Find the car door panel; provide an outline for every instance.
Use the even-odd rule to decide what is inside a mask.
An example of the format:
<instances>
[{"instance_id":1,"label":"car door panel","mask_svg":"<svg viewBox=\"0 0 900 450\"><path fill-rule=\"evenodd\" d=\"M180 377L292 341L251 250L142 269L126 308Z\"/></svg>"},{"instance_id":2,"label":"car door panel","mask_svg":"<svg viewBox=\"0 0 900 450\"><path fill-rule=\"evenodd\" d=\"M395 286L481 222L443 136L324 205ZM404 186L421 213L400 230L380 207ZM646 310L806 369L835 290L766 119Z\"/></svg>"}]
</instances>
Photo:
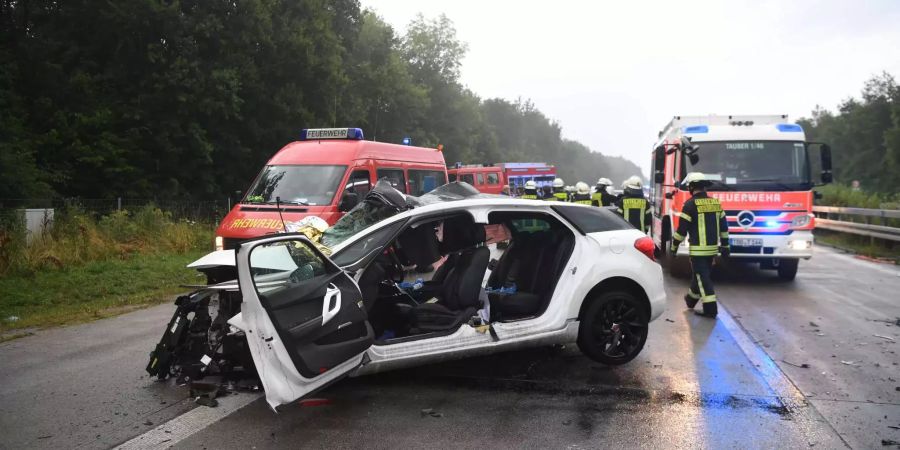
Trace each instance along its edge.
<instances>
[{"instance_id":1,"label":"car door panel","mask_svg":"<svg viewBox=\"0 0 900 450\"><path fill-rule=\"evenodd\" d=\"M244 330L270 405L274 407L294 400L342 376L360 364L364 353L374 341L373 331L361 306L362 297L358 287L352 279L320 252L303 235L283 235L276 237L247 242L240 247L236 255L240 288L243 300L240 322ZM290 267L288 260L294 261L296 268Z\"/></svg>"}]
</instances>

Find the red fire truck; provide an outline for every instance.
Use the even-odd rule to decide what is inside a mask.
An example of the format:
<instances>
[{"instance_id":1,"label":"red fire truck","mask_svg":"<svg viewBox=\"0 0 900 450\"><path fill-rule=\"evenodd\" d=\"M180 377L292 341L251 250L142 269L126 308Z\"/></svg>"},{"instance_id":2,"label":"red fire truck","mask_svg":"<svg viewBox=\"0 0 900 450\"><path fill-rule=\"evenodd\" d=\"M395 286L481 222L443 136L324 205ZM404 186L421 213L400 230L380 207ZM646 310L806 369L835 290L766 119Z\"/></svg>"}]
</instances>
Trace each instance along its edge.
<instances>
[{"instance_id":1,"label":"red fire truck","mask_svg":"<svg viewBox=\"0 0 900 450\"><path fill-rule=\"evenodd\" d=\"M532 179L537 185L539 191L546 187L552 187L552 183L556 176L556 167L543 163L504 163L484 165L480 164L463 165L461 162L448 170L450 181L463 181L470 184L483 193L500 194L503 186L509 186L511 196L519 195L519 191L523 190L526 182Z\"/></svg>"},{"instance_id":2,"label":"red fire truck","mask_svg":"<svg viewBox=\"0 0 900 450\"><path fill-rule=\"evenodd\" d=\"M668 253L673 232L678 226L678 215L690 194L680 183L688 172L703 172L710 181L709 195L720 200L729 224L731 258L758 263L765 269L775 269L781 279L793 280L797 272L799 259L809 259L812 255L814 219L812 208L814 193L810 153L814 150L819 153L820 179L822 184L831 182L831 152L826 144L807 142L802 127L789 121L787 115L675 116L662 131L654 148L652 160L653 184L651 188L653 215L651 234L661 252ZM677 260L687 255L687 248L683 244L676 255L668 255L672 268L684 268Z\"/></svg>"},{"instance_id":3,"label":"red fire truck","mask_svg":"<svg viewBox=\"0 0 900 450\"><path fill-rule=\"evenodd\" d=\"M292 222L311 215L319 216L331 225L362 200L377 180L388 179L399 191L412 195L421 195L447 183L446 163L440 150L364 140L362 130L358 128L332 128L328 129L303 129L300 141L289 143L271 158L251 185L240 203L235 205L216 230L215 246L217 250L235 248L241 241L278 231L283 228L282 220Z\"/></svg>"}]
</instances>

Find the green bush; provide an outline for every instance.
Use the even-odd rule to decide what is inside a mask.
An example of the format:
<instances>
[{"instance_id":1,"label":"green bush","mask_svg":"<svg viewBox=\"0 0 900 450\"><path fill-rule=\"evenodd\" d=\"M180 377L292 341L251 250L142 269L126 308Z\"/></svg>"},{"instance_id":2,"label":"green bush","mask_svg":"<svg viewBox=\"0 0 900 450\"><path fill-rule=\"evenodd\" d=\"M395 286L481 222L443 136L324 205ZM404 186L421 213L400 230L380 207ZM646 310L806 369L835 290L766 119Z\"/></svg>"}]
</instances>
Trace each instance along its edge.
<instances>
[{"instance_id":1,"label":"green bush","mask_svg":"<svg viewBox=\"0 0 900 450\"><path fill-rule=\"evenodd\" d=\"M900 202L900 195L897 194L891 195L882 194L860 190L855 190L849 186L840 184L829 184L815 189L822 195L822 199L818 200L817 204L825 206L831 206L852 207L876 209L897 209Z\"/></svg>"},{"instance_id":2,"label":"green bush","mask_svg":"<svg viewBox=\"0 0 900 450\"><path fill-rule=\"evenodd\" d=\"M0 224L0 276L12 274L32 274L38 270L57 269L110 259L126 259L138 254L182 253L211 248L213 230L211 225L182 220L173 220L171 215L154 206L146 206L133 211L122 210L97 218L82 209L73 206L57 212L50 228L27 244L24 227L19 220L11 219Z\"/></svg>"}]
</instances>

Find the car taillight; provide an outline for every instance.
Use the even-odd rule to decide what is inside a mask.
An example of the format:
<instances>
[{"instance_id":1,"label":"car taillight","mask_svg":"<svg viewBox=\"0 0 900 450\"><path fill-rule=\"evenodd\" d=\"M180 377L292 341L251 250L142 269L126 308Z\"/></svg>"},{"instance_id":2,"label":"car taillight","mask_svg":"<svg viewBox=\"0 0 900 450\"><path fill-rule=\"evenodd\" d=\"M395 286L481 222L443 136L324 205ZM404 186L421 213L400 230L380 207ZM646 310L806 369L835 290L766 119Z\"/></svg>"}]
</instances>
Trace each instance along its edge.
<instances>
[{"instance_id":1,"label":"car taillight","mask_svg":"<svg viewBox=\"0 0 900 450\"><path fill-rule=\"evenodd\" d=\"M646 256L653 261L655 261L655 245L652 238L646 236L636 240L634 243L635 248Z\"/></svg>"}]
</instances>

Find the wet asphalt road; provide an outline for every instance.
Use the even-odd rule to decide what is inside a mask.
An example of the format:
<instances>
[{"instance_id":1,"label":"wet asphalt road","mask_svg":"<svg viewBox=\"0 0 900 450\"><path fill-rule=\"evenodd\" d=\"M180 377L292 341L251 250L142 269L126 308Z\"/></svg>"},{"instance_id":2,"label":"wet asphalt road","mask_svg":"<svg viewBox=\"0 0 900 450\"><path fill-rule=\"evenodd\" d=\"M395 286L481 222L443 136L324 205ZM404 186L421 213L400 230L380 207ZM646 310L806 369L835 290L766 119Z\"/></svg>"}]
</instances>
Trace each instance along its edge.
<instances>
[{"instance_id":1,"label":"wet asphalt road","mask_svg":"<svg viewBox=\"0 0 900 450\"><path fill-rule=\"evenodd\" d=\"M686 447L881 448L881 439L899 440L900 412L899 326L888 323L900 316L900 269L822 250L810 261L802 263L796 283L778 283L770 272L730 268L722 271L716 290L727 313L715 322L686 313L680 302L687 282L669 277L670 309L653 324L645 351L628 366L605 368L583 357L574 346L523 351L344 380L316 395L329 403L317 406L292 405L274 415L261 399L177 444L177 448L376 447ZM0 346L0 448L105 448L127 440L191 409L185 389L152 381L142 374L147 356L173 309L161 306L85 325L45 331Z\"/></svg>"}]
</instances>

